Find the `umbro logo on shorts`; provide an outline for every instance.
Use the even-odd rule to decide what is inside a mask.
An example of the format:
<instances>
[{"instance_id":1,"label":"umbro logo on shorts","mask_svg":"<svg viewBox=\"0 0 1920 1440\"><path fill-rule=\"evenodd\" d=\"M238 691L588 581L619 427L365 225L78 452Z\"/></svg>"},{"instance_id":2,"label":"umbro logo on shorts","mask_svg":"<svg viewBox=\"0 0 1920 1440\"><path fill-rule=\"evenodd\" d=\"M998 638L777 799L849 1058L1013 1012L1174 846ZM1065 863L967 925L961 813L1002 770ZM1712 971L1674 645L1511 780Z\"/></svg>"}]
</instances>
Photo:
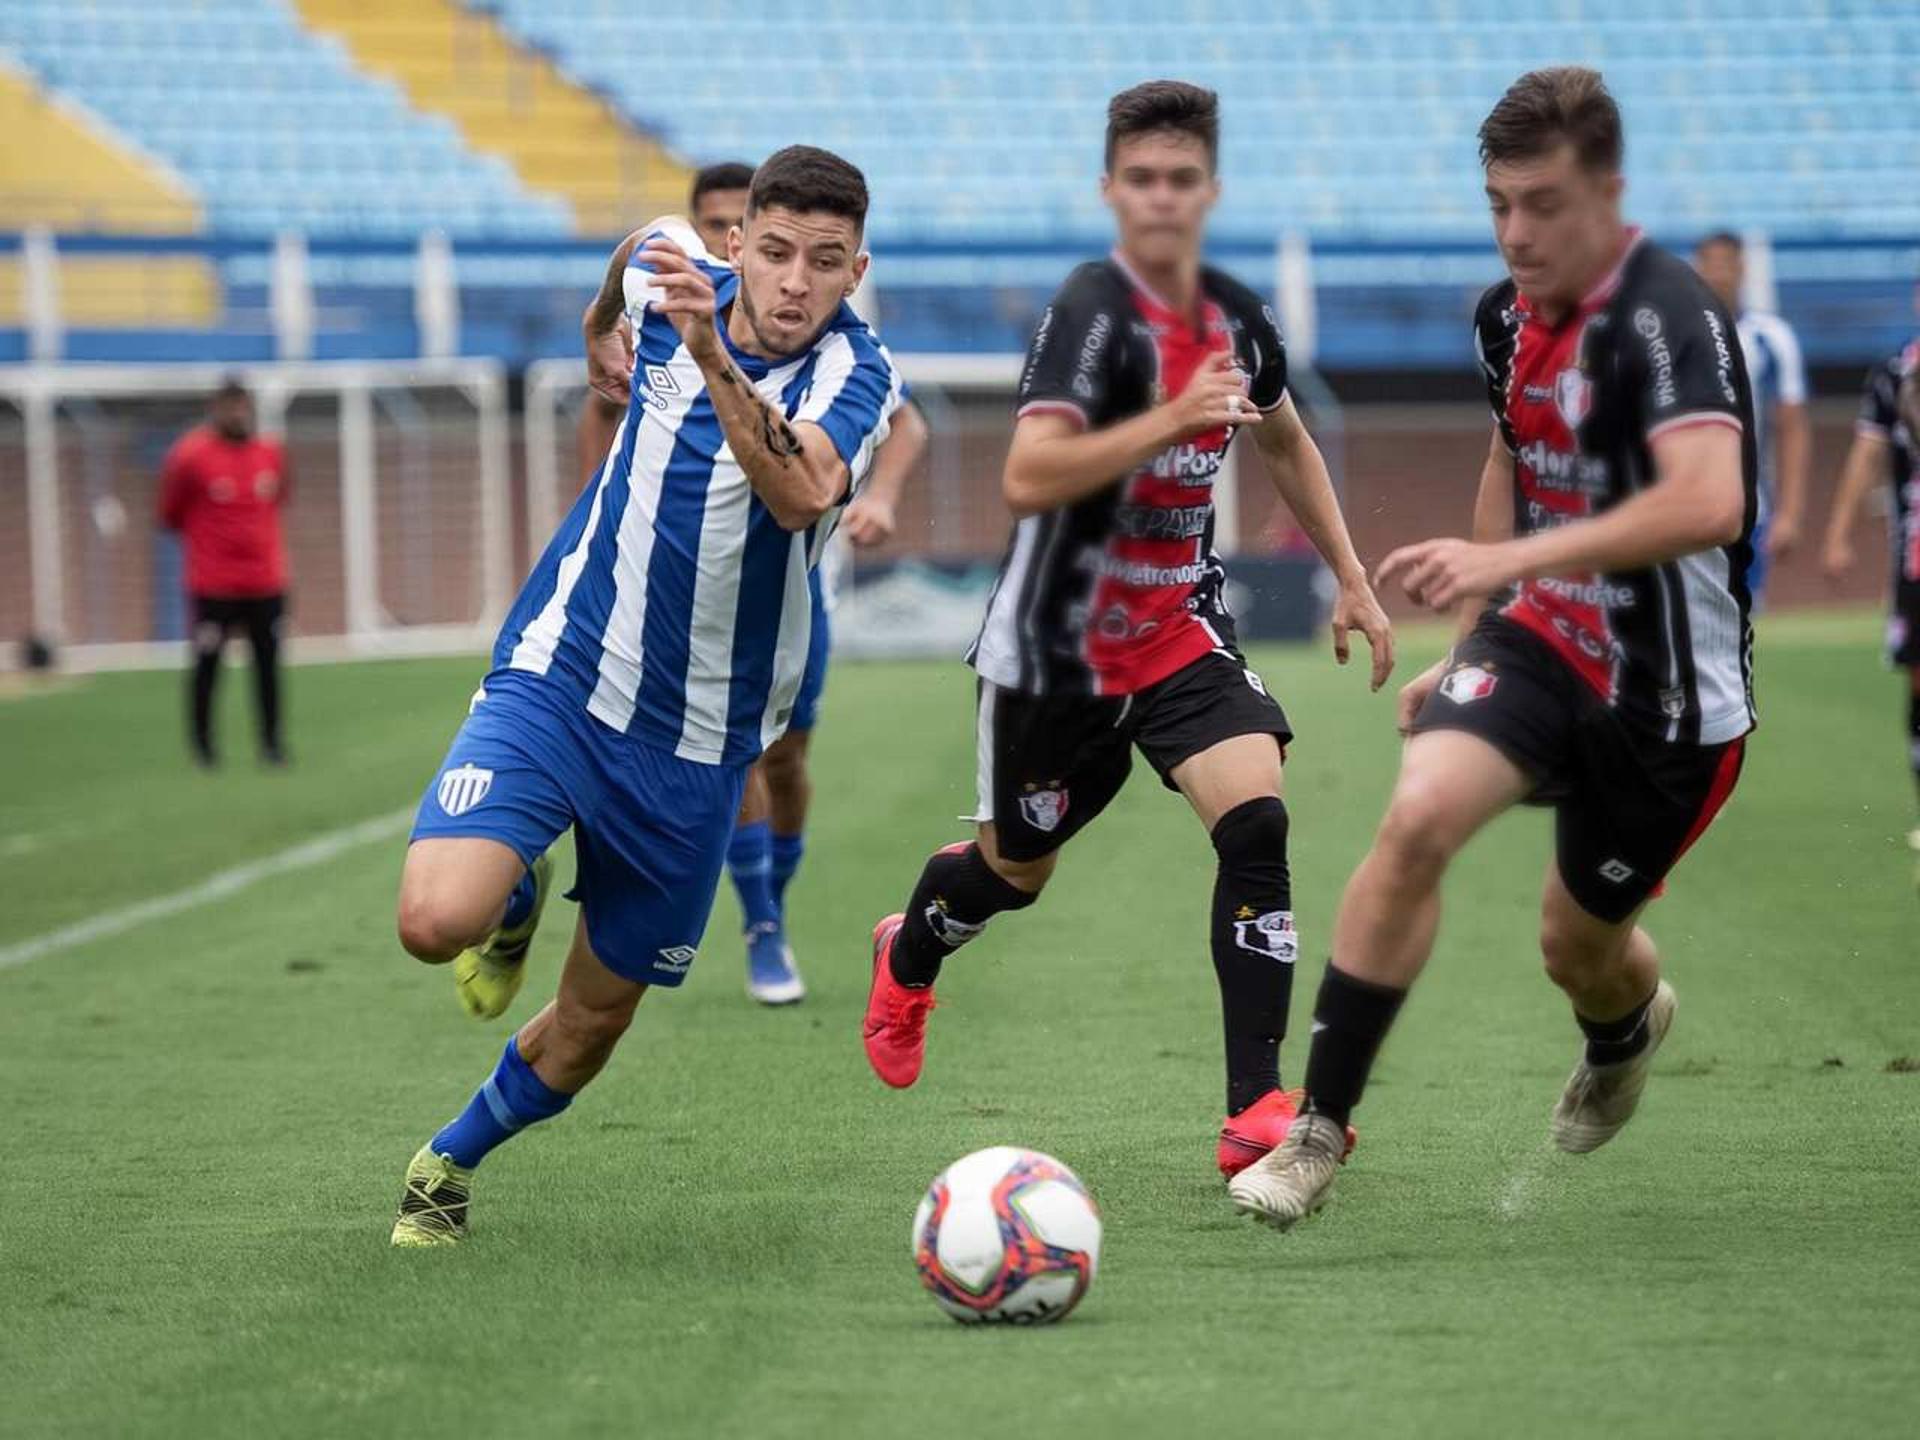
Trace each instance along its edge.
<instances>
[{"instance_id":1,"label":"umbro logo on shorts","mask_svg":"<svg viewBox=\"0 0 1920 1440\"><path fill-rule=\"evenodd\" d=\"M660 968L676 974L684 974L689 968L697 954L697 947L684 945L661 948L658 952Z\"/></svg>"},{"instance_id":2,"label":"umbro logo on shorts","mask_svg":"<svg viewBox=\"0 0 1920 1440\"><path fill-rule=\"evenodd\" d=\"M445 772L441 777L437 791L438 804L447 815L456 817L469 811L482 802L490 791L494 776L494 771L466 764Z\"/></svg>"},{"instance_id":3,"label":"umbro logo on shorts","mask_svg":"<svg viewBox=\"0 0 1920 1440\"><path fill-rule=\"evenodd\" d=\"M1633 877L1635 873L1634 869L1619 859L1611 859L1599 867L1598 872L1601 877L1614 884L1620 884Z\"/></svg>"}]
</instances>

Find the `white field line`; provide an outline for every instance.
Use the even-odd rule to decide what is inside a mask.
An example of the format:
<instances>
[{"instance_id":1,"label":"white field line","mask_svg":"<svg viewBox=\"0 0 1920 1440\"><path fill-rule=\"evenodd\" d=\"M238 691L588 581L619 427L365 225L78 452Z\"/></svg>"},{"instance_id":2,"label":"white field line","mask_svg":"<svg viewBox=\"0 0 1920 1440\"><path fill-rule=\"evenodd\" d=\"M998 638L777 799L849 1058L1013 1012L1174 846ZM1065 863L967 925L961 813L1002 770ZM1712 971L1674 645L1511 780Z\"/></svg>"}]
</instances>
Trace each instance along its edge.
<instances>
[{"instance_id":1,"label":"white field line","mask_svg":"<svg viewBox=\"0 0 1920 1440\"><path fill-rule=\"evenodd\" d=\"M148 923L229 898L265 879L321 865L356 847L402 833L410 824L415 812L411 806L321 834L282 851L219 872L191 887L97 914L91 918L0 948L0 971L83 945L121 934Z\"/></svg>"}]
</instances>

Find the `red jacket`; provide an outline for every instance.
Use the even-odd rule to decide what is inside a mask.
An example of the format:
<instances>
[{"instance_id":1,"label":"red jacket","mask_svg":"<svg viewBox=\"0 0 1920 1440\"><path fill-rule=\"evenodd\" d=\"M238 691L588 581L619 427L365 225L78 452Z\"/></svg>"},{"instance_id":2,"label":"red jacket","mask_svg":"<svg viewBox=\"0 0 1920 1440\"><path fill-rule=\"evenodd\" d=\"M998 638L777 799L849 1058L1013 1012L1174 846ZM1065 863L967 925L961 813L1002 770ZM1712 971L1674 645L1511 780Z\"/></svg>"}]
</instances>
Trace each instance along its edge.
<instances>
[{"instance_id":1,"label":"red jacket","mask_svg":"<svg viewBox=\"0 0 1920 1440\"><path fill-rule=\"evenodd\" d=\"M280 511L290 491L287 466L280 441L259 436L235 442L204 425L182 435L169 452L163 467L158 513L160 525L181 532L186 553L186 590L195 596L256 597L284 593L289 579Z\"/></svg>"}]
</instances>

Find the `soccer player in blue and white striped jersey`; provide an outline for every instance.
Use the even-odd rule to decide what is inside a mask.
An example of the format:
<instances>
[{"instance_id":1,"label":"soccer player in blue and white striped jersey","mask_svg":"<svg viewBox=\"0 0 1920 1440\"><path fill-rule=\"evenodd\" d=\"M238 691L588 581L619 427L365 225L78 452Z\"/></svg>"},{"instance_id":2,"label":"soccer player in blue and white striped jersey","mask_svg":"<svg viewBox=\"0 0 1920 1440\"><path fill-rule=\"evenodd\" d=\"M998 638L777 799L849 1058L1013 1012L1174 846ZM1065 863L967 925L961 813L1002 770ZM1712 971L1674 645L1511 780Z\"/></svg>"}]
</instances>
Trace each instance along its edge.
<instances>
[{"instance_id":1,"label":"soccer player in blue and white striped jersey","mask_svg":"<svg viewBox=\"0 0 1920 1440\"><path fill-rule=\"evenodd\" d=\"M545 851L564 828L574 828L581 916L553 1002L520 1029L466 1109L422 1147L410 1165L393 1244L445 1244L464 1238L471 1170L493 1148L527 1125L557 1115L603 1066L648 987L682 982L707 922L749 765L787 727L806 661L812 612L808 575L888 428L900 385L887 352L846 303L865 273L866 184L858 169L824 150L790 146L755 171L745 225L729 235L730 265L710 255L683 220L657 222L623 241L585 321L590 378L598 391L626 393L627 413L604 465L549 544L503 626L486 680L419 810L402 881L398 924L404 947L425 962L454 961L462 999L474 1014L499 1015L517 991L548 884Z\"/></svg>"}]
</instances>

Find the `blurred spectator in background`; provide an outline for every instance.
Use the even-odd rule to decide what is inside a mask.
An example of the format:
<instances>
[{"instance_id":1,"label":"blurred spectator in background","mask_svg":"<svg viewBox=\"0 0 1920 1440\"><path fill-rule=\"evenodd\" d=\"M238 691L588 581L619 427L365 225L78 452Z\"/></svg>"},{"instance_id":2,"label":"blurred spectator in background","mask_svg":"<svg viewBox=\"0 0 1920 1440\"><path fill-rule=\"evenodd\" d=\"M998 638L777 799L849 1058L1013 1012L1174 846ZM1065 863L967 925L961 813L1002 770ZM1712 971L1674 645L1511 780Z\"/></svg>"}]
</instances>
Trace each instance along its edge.
<instances>
[{"instance_id":1,"label":"blurred spectator in background","mask_svg":"<svg viewBox=\"0 0 1920 1440\"><path fill-rule=\"evenodd\" d=\"M1752 390L1759 472L1759 513L1753 535L1753 558L1746 578L1754 606L1760 606L1772 561L1786 557L1798 543L1803 519L1810 451L1806 374L1796 335L1779 315L1745 308L1742 301L1745 272L1744 244L1738 235L1722 230L1706 237L1695 247L1695 268L1736 320Z\"/></svg>"},{"instance_id":2,"label":"blurred spectator in background","mask_svg":"<svg viewBox=\"0 0 1920 1440\"><path fill-rule=\"evenodd\" d=\"M192 614L193 667L190 682L190 739L194 756L203 767L214 767L218 757L212 734L212 704L226 636L236 628L245 632L253 653L260 755L265 764L285 764L279 709L278 643L289 578L281 512L288 495L288 472L281 442L256 434L253 399L242 383L231 378L213 395L207 422L187 432L173 445L164 462L159 503L159 524L180 534L185 554L185 581Z\"/></svg>"}]
</instances>

